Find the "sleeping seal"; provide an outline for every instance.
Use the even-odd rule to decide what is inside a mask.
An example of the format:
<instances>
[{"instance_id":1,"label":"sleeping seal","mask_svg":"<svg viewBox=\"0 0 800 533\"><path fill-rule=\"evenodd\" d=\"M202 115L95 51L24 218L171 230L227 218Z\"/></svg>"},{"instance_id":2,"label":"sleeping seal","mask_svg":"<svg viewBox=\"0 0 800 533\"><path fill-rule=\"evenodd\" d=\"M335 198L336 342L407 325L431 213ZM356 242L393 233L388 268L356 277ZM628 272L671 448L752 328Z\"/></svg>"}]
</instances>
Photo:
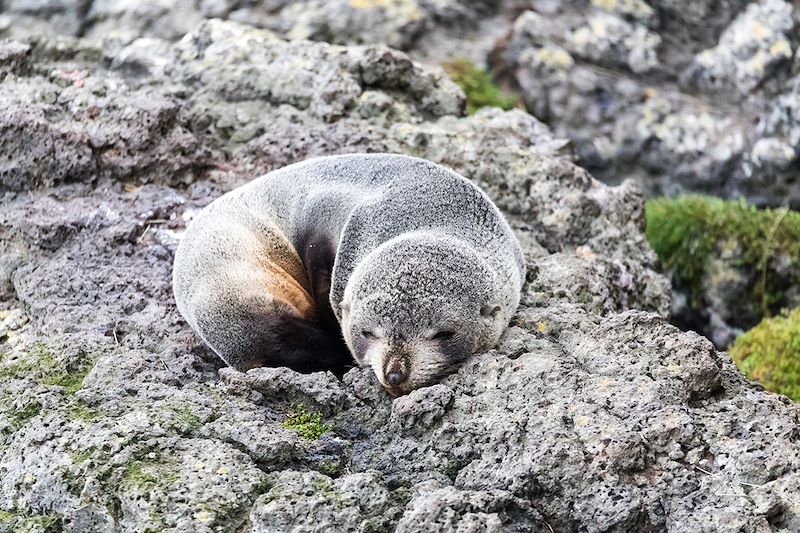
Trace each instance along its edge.
<instances>
[{"instance_id":1,"label":"sleeping seal","mask_svg":"<svg viewBox=\"0 0 800 533\"><path fill-rule=\"evenodd\" d=\"M518 305L526 269L521 248L500 211L480 189L455 172L423 159L391 154L358 154L315 158L268 173L212 202L190 223L175 255L173 285L178 308L189 324L227 364L241 371L261 366L286 366L301 371L330 369L355 362L372 368L381 384L395 396L435 382L456 369L467 356L494 347Z\"/></svg>"}]
</instances>

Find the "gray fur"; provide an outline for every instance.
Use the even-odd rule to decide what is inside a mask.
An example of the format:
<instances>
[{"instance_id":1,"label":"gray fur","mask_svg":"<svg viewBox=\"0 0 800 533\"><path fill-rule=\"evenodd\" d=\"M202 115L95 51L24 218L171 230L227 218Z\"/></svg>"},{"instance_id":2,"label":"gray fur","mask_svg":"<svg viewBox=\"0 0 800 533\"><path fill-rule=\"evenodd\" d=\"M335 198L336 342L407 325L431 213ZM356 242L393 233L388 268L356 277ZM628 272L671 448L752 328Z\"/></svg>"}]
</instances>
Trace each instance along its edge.
<instances>
[{"instance_id":1,"label":"gray fur","mask_svg":"<svg viewBox=\"0 0 800 533\"><path fill-rule=\"evenodd\" d=\"M297 259L280 239L281 232L301 256L310 231L316 239L331 241L335 255L330 280L329 302L346 343L358 363L372 366L383 386L396 395L433 382L454 369L468 355L493 347L518 305L525 269L522 251L504 217L483 192L457 173L422 159L390 154L361 154L317 158L279 169L223 196L207 207L190 225L175 257L174 292L181 313L225 362L241 370L252 365L240 355L251 351L259 335L235 319L242 307L274 314L292 309L258 288L258 256L275 256L293 276L298 275ZM401 373L405 381L398 387L386 383L389 372ZM307 278L301 282L310 291Z\"/></svg>"}]
</instances>

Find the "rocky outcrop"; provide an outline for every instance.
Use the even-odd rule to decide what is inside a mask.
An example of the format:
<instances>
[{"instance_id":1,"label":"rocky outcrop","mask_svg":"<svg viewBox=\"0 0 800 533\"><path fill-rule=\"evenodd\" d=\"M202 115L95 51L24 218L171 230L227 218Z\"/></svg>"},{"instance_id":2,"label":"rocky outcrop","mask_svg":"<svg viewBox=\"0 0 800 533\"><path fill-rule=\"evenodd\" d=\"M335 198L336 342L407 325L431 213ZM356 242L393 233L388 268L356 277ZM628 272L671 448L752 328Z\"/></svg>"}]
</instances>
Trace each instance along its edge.
<instances>
[{"instance_id":1,"label":"rocky outcrop","mask_svg":"<svg viewBox=\"0 0 800 533\"><path fill-rule=\"evenodd\" d=\"M549 125L557 136L572 140L580 164L606 183L617 184L627 177L636 180L647 197L692 190L724 197L742 196L759 205L800 207L800 195L794 171L800 151L800 123L796 109L798 77L798 8L786 0L585 0L565 2L542 0L467 1L463 0L361 0L243 1L222 0L134 1L66 0L44 3L9 0L0 9L0 36L63 35L88 37L108 50L127 47L126 56L150 63L155 59L147 50L179 39L205 19L216 17L259 27L291 39L307 39L345 45L389 45L433 64L462 56L487 67L520 92L527 109Z\"/></svg>"},{"instance_id":2,"label":"rocky outcrop","mask_svg":"<svg viewBox=\"0 0 800 533\"><path fill-rule=\"evenodd\" d=\"M210 20L172 47L151 38L97 49L81 40L5 42L0 47L3 69L2 204L0 216L0 472L0 530L71 531L279 531L291 526L305 530L740 531L800 528L796 489L800 476L798 407L746 381L709 341L666 324L669 286L653 269L655 259L642 234L642 200L634 186L606 187L573 163L544 125L522 111L487 110L463 117L463 95L438 69L422 66L401 53L381 47L285 41L270 32ZM170 294L171 257L188 219L214 198L257 174L317 154L382 150L409 153L447 164L481 185L507 214L524 247L530 273L520 309L497 349L473 358L444 382L392 401L367 370L351 369L341 380L327 373L304 375L283 369L257 369L243 374L224 368L180 318ZM323 418L308 417L313 431L298 433L285 420L300 407Z\"/></svg>"},{"instance_id":3,"label":"rocky outcrop","mask_svg":"<svg viewBox=\"0 0 800 533\"><path fill-rule=\"evenodd\" d=\"M798 204L800 200L791 169L797 147L790 132L798 125L784 104L796 84L797 68L791 63L797 43L795 7L781 0L763 0L759 2L693 2L677 10L674 2L621 2L592 1L590 10L576 9L566 3L551 11L534 9L518 16L503 55L509 76L519 84L530 110L553 126L555 133L572 138L582 163L607 182L615 183L630 176L640 183L648 195L672 194L678 191L697 191L723 196L743 196L760 205ZM675 32L680 19L689 17L694 22Z\"/></svg>"}]
</instances>

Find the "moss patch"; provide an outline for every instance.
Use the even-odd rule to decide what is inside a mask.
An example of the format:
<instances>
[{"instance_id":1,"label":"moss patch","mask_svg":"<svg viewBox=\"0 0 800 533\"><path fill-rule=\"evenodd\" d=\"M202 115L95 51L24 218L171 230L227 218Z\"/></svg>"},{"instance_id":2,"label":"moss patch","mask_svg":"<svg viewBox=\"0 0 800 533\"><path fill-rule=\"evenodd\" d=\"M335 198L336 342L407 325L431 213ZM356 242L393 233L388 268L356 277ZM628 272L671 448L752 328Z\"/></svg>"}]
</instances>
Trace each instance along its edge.
<instances>
[{"instance_id":1,"label":"moss patch","mask_svg":"<svg viewBox=\"0 0 800 533\"><path fill-rule=\"evenodd\" d=\"M9 531L15 533L55 533L63 530L61 517L53 515L27 515L4 511L0 511L0 528L4 531Z\"/></svg>"},{"instance_id":2,"label":"moss patch","mask_svg":"<svg viewBox=\"0 0 800 533\"><path fill-rule=\"evenodd\" d=\"M78 465L88 460L92 454L92 450L90 449L88 450L82 450L74 453L71 457L74 464Z\"/></svg>"},{"instance_id":3,"label":"moss patch","mask_svg":"<svg viewBox=\"0 0 800 533\"><path fill-rule=\"evenodd\" d=\"M38 402L32 402L24 407L9 413L8 416L12 430L16 431L20 429L32 419L41 413L42 407Z\"/></svg>"},{"instance_id":4,"label":"moss patch","mask_svg":"<svg viewBox=\"0 0 800 533\"><path fill-rule=\"evenodd\" d=\"M125 471L124 479L131 482L134 485L146 490L152 489L154 487L158 484L158 479L154 474L145 469L145 465L139 461L128 466Z\"/></svg>"},{"instance_id":5,"label":"moss patch","mask_svg":"<svg viewBox=\"0 0 800 533\"><path fill-rule=\"evenodd\" d=\"M729 201L699 196L686 196L673 199L661 198L646 202L646 237L665 267L694 291L695 300L705 274L708 260L722 248L734 249L736 266L753 272L752 298L758 303L764 316L781 301L782 295L772 286L771 265L775 257L787 257L793 265L800 261L800 213L779 209L760 210L742 201Z\"/></svg>"},{"instance_id":6,"label":"moss patch","mask_svg":"<svg viewBox=\"0 0 800 533\"><path fill-rule=\"evenodd\" d=\"M176 429L182 434L186 434L190 433L201 426L203 422L199 416L193 412L191 408L187 405L181 405L177 406L170 406L169 408L174 414L176 422L178 427Z\"/></svg>"},{"instance_id":7,"label":"moss patch","mask_svg":"<svg viewBox=\"0 0 800 533\"><path fill-rule=\"evenodd\" d=\"M51 352L43 343L36 343L29 348L24 359L0 367L0 379L21 379L36 373L45 373L52 370L55 363Z\"/></svg>"},{"instance_id":8,"label":"moss patch","mask_svg":"<svg viewBox=\"0 0 800 533\"><path fill-rule=\"evenodd\" d=\"M329 432L333 429L327 425L322 423L323 418L321 413L308 413L305 407L301 405L297 405L289 415L286 420L282 425L283 428L295 431L299 433L302 438L309 440L317 440L324 434Z\"/></svg>"},{"instance_id":9,"label":"moss patch","mask_svg":"<svg viewBox=\"0 0 800 533\"><path fill-rule=\"evenodd\" d=\"M77 402L69 408L68 415L70 420L89 423L95 421L98 417L98 412L81 402Z\"/></svg>"},{"instance_id":10,"label":"moss patch","mask_svg":"<svg viewBox=\"0 0 800 533\"><path fill-rule=\"evenodd\" d=\"M64 373L48 377L43 380L43 384L60 386L65 388L67 394L71 395L73 394L82 388L83 381L91 368L91 366L86 366L71 372L68 371Z\"/></svg>"},{"instance_id":11,"label":"moss patch","mask_svg":"<svg viewBox=\"0 0 800 533\"><path fill-rule=\"evenodd\" d=\"M341 474L341 470L339 464L335 462L331 461L325 461L320 464L319 471L324 474L330 477L337 477Z\"/></svg>"},{"instance_id":12,"label":"moss patch","mask_svg":"<svg viewBox=\"0 0 800 533\"><path fill-rule=\"evenodd\" d=\"M18 361L0 367L0 379L33 379L43 384L63 387L66 393L71 395L81 389L84 379L94 365L94 359L87 356L81 352L76 360L71 362L59 361L54 354L58 352L63 352L63 348L49 346L44 343L36 343L29 348Z\"/></svg>"},{"instance_id":13,"label":"moss patch","mask_svg":"<svg viewBox=\"0 0 800 533\"><path fill-rule=\"evenodd\" d=\"M170 471L167 464L162 463L139 461L134 461L126 466L123 478L126 482L144 492L149 492L159 486L166 487L174 485L177 481L179 476L177 472Z\"/></svg>"},{"instance_id":14,"label":"moss patch","mask_svg":"<svg viewBox=\"0 0 800 533\"><path fill-rule=\"evenodd\" d=\"M453 59L442 64L442 66L451 79L463 89L467 99L467 113L472 114L482 107L491 106L507 110L517 106L518 102L517 98L502 91L493 81L489 73L465 59Z\"/></svg>"},{"instance_id":15,"label":"moss patch","mask_svg":"<svg viewBox=\"0 0 800 533\"><path fill-rule=\"evenodd\" d=\"M763 384L766 389L785 395L796 401L800 401L800 308L779 316L764 320L758 325L739 337L729 351L740 370L750 378Z\"/></svg>"}]
</instances>

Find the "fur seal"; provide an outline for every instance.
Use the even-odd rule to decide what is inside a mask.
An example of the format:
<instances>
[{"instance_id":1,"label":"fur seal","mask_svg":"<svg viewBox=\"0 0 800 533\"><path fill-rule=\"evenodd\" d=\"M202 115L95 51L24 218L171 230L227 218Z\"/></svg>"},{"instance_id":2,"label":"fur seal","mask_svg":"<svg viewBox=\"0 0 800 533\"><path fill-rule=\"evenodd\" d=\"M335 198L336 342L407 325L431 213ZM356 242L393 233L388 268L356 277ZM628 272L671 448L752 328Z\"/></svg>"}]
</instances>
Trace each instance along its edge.
<instances>
[{"instance_id":1,"label":"fur seal","mask_svg":"<svg viewBox=\"0 0 800 533\"><path fill-rule=\"evenodd\" d=\"M501 212L477 186L453 171L423 159L394 154L355 154L314 158L273 171L212 201L189 225L174 257L173 284L178 309L195 331L229 365L241 371L261 366L286 366L305 372L356 363L372 368L381 384L395 396L435 382L456 369L467 356L494 347L518 305L526 268L521 248Z\"/></svg>"}]
</instances>

